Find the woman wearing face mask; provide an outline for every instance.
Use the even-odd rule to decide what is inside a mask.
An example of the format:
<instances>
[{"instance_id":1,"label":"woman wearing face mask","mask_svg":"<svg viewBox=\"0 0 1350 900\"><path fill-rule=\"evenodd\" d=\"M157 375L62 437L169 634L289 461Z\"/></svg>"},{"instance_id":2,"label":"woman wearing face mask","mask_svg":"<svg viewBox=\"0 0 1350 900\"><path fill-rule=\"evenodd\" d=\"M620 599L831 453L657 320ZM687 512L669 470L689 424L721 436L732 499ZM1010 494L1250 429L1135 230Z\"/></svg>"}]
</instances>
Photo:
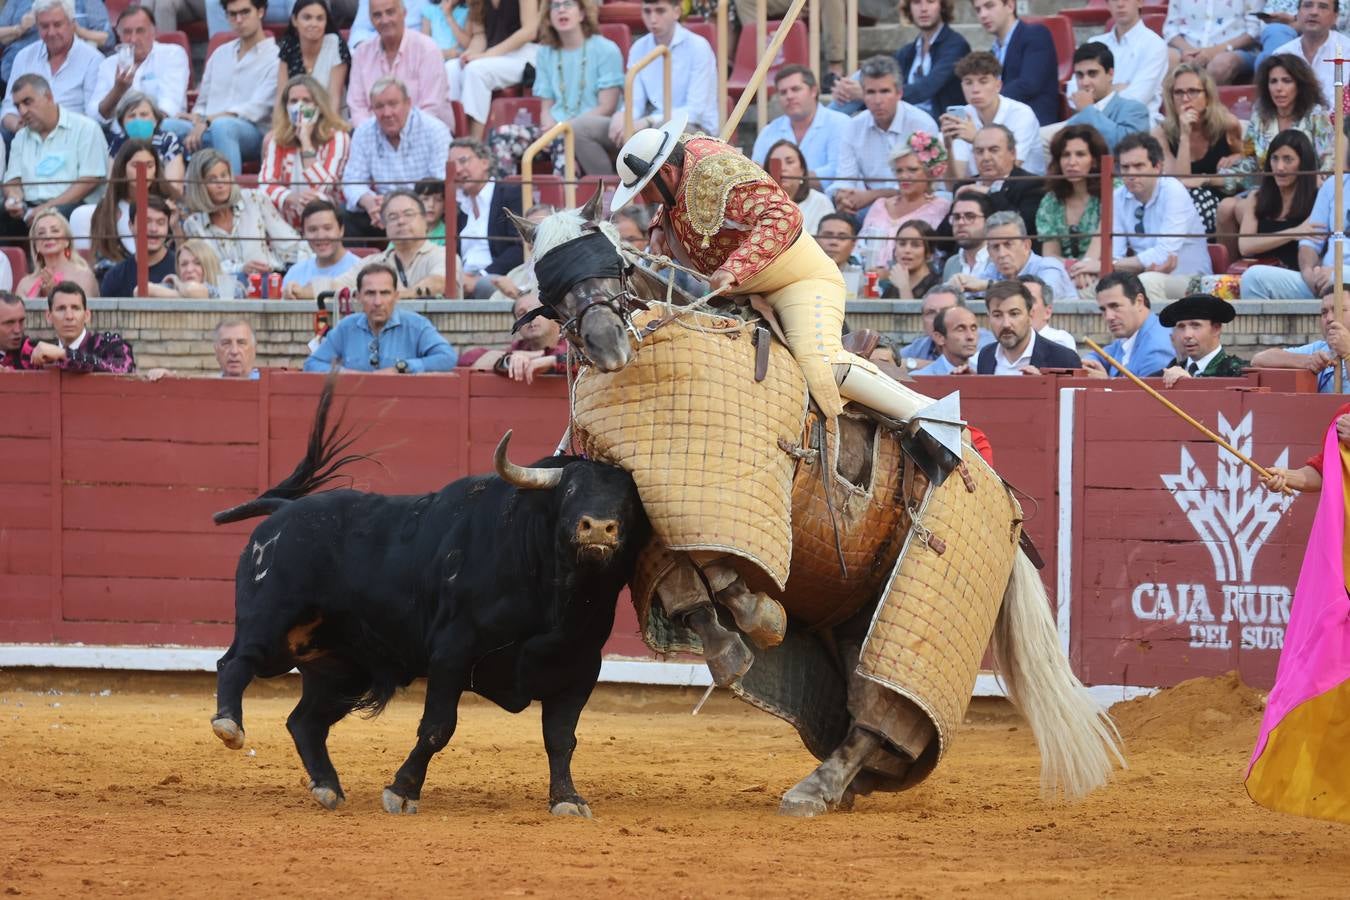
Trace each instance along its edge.
<instances>
[{"instance_id":1,"label":"woman wearing face mask","mask_svg":"<svg viewBox=\"0 0 1350 900\"><path fill-rule=\"evenodd\" d=\"M184 177L186 168L186 155L182 144L176 135L159 127L166 116L148 95L138 91L128 91L116 107L114 118L121 130L115 133L110 142L109 155L115 157L124 141L130 138L149 142L162 163L164 180L169 191L168 198L177 200L182 198Z\"/></svg>"},{"instance_id":2,"label":"woman wearing face mask","mask_svg":"<svg viewBox=\"0 0 1350 900\"><path fill-rule=\"evenodd\" d=\"M326 89L335 109L343 109L345 87L351 62L349 47L339 33L329 5L325 0L297 0L292 9L289 26L278 42L279 63L277 105L284 106L283 94L290 79L308 74Z\"/></svg>"},{"instance_id":3,"label":"woman wearing face mask","mask_svg":"<svg viewBox=\"0 0 1350 900\"><path fill-rule=\"evenodd\" d=\"M292 226L299 228L301 212L308 203L316 199L327 199L341 206L340 184L350 148L349 126L334 112L327 92L312 76L302 75L290 78L283 90L284 102L274 107L273 127L265 139L259 183L266 195Z\"/></svg>"},{"instance_id":4,"label":"woman wearing face mask","mask_svg":"<svg viewBox=\"0 0 1350 900\"><path fill-rule=\"evenodd\" d=\"M295 229L289 225L261 190L241 190L235 180L228 162L220 152L211 147L194 152L187 179L186 202L190 213L182 223L184 236L204 239L219 254L223 270L230 273L268 273L281 270L296 262L303 243Z\"/></svg>"}]
</instances>

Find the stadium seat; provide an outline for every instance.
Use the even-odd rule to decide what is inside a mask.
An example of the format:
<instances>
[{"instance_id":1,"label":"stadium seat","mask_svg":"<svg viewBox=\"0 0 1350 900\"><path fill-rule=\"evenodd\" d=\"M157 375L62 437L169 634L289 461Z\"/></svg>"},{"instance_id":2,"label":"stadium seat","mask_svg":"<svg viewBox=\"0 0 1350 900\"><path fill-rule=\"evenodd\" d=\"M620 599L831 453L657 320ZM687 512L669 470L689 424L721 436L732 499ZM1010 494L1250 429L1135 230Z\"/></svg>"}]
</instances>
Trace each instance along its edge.
<instances>
[{"instance_id":1,"label":"stadium seat","mask_svg":"<svg viewBox=\"0 0 1350 900\"><path fill-rule=\"evenodd\" d=\"M646 33L646 27L642 19L640 2L606 2L599 6L598 13L598 22L607 24L611 23L627 25L633 34L639 34Z\"/></svg>"},{"instance_id":2,"label":"stadium seat","mask_svg":"<svg viewBox=\"0 0 1350 900\"><path fill-rule=\"evenodd\" d=\"M351 246L347 248L356 256L360 258L368 257L376 254L382 252L379 248L370 246Z\"/></svg>"},{"instance_id":3,"label":"stadium seat","mask_svg":"<svg viewBox=\"0 0 1350 900\"><path fill-rule=\"evenodd\" d=\"M1229 255L1227 250L1223 245L1217 244L1207 244L1213 271L1215 273L1225 273L1229 268Z\"/></svg>"},{"instance_id":4,"label":"stadium seat","mask_svg":"<svg viewBox=\"0 0 1350 900\"><path fill-rule=\"evenodd\" d=\"M715 24L702 20L690 22L682 22L689 31L702 37L707 40L716 55L718 47L716 28Z\"/></svg>"},{"instance_id":5,"label":"stadium seat","mask_svg":"<svg viewBox=\"0 0 1350 900\"><path fill-rule=\"evenodd\" d=\"M518 97L495 97L492 102L485 127L485 134L491 134L496 127L513 123L519 111L524 109L528 114L533 125L539 125L541 114L541 102L538 98L530 97L526 98Z\"/></svg>"},{"instance_id":6,"label":"stadium seat","mask_svg":"<svg viewBox=\"0 0 1350 900\"><path fill-rule=\"evenodd\" d=\"M468 132L467 118L462 105L459 101L449 101L454 121L454 136L461 137L467 136Z\"/></svg>"},{"instance_id":7,"label":"stadium seat","mask_svg":"<svg viewBox=\"0 0 1350 900\"><path fill-rule=\"evenodd\" d=\"M627 25L620 23L601 23L599 27L601 35L615 43L619 48L623 62L626 68L628 56L632 41L632 31Z\"/></svg>"},{"instance_id":8,"label":"stadium seat","mask_svg":"<svg viewBox=\"0 0 1350 900\"><path fill-rule=\"evenodd\" d=\"M248 172L249 165L245 163L245 171L236 178L236 183L240 189L256 189L259 185L257 164L255 164L253 172Z\"/></svg>"},{"instance_id":9,"label":"stadium seat","mask_svg":"<svg viewBox=\"0 0 1350 900\"><path fill-rule=\"evenodd\" d=\"M1046 17L1026 16L1021 18L1024 23L1044 25L1051 32L1058 61L1058 80L1061 84L1068 81L1072 76L1072 58L1076 45L1072 22L1063 16L1055 15Z\"/></svg>"},{"instance_id":10,"label":"stadium seat","mask_svg":"<svg viewBox=\"0 0 1350 900\"><path fill-rule=\"evenodd\" d=\"M616 189L618 185L618 176L605 176L587 175L580 178L576 191L576 201L579 207L584 205L595 193L598 188L609 193ZM608 209L610 205L606 202L602 204L602 208Z\"/></svg>"},{"instance_id":11,"label":"stadium seat","mask_svg":"<svg viewBox=\"0 0 1350 900\"><path fill-rule=\"evenodd\" d=\"M1162 35L1164 23L1166 18L1166 14L1153 14L1140 17L1146 26L1160 36Z\"/></svg>"},{"instance_id":12,"label":"stadium seat","mask_svg":"<svg viewBox=\"0 0 1350 900\"><path fill-rule=\"evenodd\" d=\"M1141 16L1152 15L1161 15L1166 16L1169 10L1169 5L1165 3L1161 4L1147 4L1141 6Z\"/></svg>"},{"instance_id":13,"label":"stadium seat","mask_svg":"<svg viewBox=\"0 0 1350 900\"><path fill-rule=\"evenodd\" d=\"M12 272L14 285L17 285L19 281L29 273L29 260L23 250L17 247L5 247L1 248L9 262Z\"/></svg>"},{"instance_id":14,"label":"stadium seat","mask_svg":"<svg viewBox=\"0 0 1350 900\"><path fill-rule=\"evenodd\" d=\"M535 174L532 179L532 189L535 195L533 198L522 198L522 203L526 210L540 203L548 204L560 209L565 206L565 196L563 179L557 175L549 174ZM504 179L504 183L520 185L523 179L518 175L513 175Z\"/></svg>"},{"instance_id":15,"label":"stadium seat","mask_svg":"<svg viewBox=\"0 0 1350 900\"><path fill-rule=\"evenodd\" d=\"M752 25L743 29L737 44L733 70L727 82L728 98L738 98L747 86L758 64L760 52L756 39L756 30ZM788 37L783 43L779 54L769 69L765 81L769 96L773 95L773 80L777 69L786 64L809 64L808 34L805 24L800 21L794 23ZM772 20L768 25L766 38L772 39L780 23Z\"/></svg>"},{"instance_id":16,"label":"stadium seat","mask_svg":"<svg viewBox=\"0 0 1350 900\"><path fill-rule=\"evenodd\" d=\"M1225 85L1218 88L1220 100L1236 117L1245 121L1251 118L1255 96L1255 85Z\"/></svg>"},{"instance_id":17,"label":"stadium seat","mask_svg":"<svg viewBox=\"0 0 1350 900\"><path fill-rule=\"evenodd\" d=\"M1062 10L1058 13L1068 19L1073 25L1088 26L1104 26L1111 14L1105 0L1088 0L1087 5L1081 8Z\"/></svg>"},{"instance_id":18,"label":"stadium seat","mask_svg":"<svg viewBox=\"0 0 1350 900\"><path fill-rule=\"evenodd\" d=\"M134 0L106 0L105 7L109 22L115 23L118 17Z\"/></svg>"}]
</instances>

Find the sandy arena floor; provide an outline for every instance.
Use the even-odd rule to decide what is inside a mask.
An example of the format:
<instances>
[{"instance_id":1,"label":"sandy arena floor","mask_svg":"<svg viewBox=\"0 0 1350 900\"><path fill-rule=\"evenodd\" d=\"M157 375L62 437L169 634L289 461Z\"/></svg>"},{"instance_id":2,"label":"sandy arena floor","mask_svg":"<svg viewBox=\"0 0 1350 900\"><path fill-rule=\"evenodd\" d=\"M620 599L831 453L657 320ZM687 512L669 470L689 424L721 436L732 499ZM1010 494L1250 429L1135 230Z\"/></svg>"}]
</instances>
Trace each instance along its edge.
<instances>
[{"instance_id":1,"label":"sandy arena floor","mask_svg":"<svg viewBox=\"0 0 1350 900\"><path fill-rule=\"evenodd\" d=\"M44 671L0 673L0 887L4 896L175 895L235 897L342 896L621 896L654 897L888 896L1345 897L1350 873L1350 828L1265 812L1247 800L1240 781L1259 717L1260 696L1227 679L1192 682L1156 697L1116 707L1132 764L1112 785L1078 807L1048 806L1036 799L1037 761L1027 728L995 705L979 706L934 777L915 792L862 799L854 812L809 821L776 816L777 797L814 765L787 725L719 696L694 719L690 692L602 688L582 720L574 773L596 814L594 821L554 819L546 813L546 770L536 708L514 717L482 702L465 702L454 742L433 764L418 816L398 818L380 811L379 792L410 749L420 708L419 691L397 698L382 718L340 723L329 743L350 801L336 813L323 812L301 786L301 768L283 724L299 684L291 679L253 685L246 697L247 749L228 752L209 732L214 680L203 676L156 676Z\"/></svg>"}]
</instances>

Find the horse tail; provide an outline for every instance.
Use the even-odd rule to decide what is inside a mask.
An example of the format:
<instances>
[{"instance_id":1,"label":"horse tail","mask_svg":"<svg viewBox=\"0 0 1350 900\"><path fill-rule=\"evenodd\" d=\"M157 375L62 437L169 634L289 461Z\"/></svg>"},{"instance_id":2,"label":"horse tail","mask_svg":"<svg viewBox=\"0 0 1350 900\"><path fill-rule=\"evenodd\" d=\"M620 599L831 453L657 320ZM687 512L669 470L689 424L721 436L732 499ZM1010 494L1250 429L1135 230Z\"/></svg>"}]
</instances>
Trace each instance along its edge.
<instances>
[{"instance_id":1,"label":"horse tail","mask_svg":"<svg viewBox=\"0 0 1350 900\"><path fill-rule=\"evenodd\" d=\"M339 477L339 470L350 463L371 458L363 454L343 454L361 436L350 429L343 430L342 415L330 430L327 423L337 383L338 370L334 368L328 375L318 401L306 452L292 473L257 498L235 507L214 514L213 520L217 526L263 515L269 515L291 502L317 490Z\"/></svg>"},{"instance_id":2,"label":"horse tail","mask_svg":"<svg viewBox=\"0 0 1350 900\"><path fill-rule=\"evenodd\" d=\"M1119 734L1109 716L1101 710L1072 671L1061 646L1046 591L1033 564L1023 552L1018 551L993 633L994 657L1009 699L1027 719L1035 737L1042 761L1041 795L1050 799L1062 793L1066 799L1077 800L1109 781L1115 760L1123 769L1127 765L1119 744Z\"/></svg>"}]
</instances>

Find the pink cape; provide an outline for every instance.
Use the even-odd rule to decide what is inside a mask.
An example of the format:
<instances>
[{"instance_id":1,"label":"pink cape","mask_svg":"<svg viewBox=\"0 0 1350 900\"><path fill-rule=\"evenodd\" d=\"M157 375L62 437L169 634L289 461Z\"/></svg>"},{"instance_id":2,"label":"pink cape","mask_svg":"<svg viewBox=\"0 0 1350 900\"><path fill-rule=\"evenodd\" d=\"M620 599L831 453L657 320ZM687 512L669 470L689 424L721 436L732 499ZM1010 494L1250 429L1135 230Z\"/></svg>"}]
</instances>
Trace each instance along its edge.
<instances>
[{"instance_id":1,"label":"pink cape","mask_svg":"<svg viewBox=\"0 0 1350 900\"><path fill-rule=\"evenodd\" d=\"M1346 766L1347 734L1350 724L1350 611L1343 566L1347 509L1341 449L1333 422L1324 439L1323 486L1295 593L1276 679L1263 718L1261 729L1247 772L1246 788L1254 800L1274 810L1350 822L1350 766Z\"/></svg>"}]
</instances>

